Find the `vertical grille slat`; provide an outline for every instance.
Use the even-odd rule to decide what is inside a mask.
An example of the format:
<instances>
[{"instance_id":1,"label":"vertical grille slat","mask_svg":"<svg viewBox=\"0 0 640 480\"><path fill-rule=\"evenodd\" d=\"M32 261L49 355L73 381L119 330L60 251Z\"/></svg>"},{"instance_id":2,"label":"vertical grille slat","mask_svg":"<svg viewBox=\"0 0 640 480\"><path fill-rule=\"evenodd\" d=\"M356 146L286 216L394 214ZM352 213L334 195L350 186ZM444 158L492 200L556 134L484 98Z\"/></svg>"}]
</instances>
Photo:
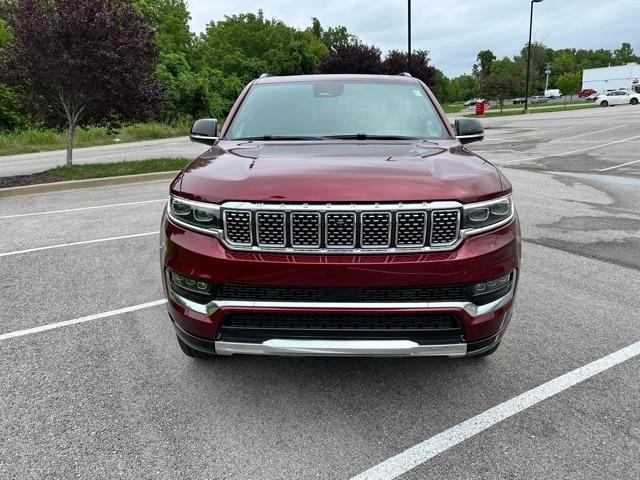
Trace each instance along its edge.
<instances>
[{"instance_id":1,"label":"vertical grille slat","mask_svg":"<svg viewBox=\"0 0 640 480\"><path fill-rule=\"evenodd\" d=\"M416 211L412 212L401 212L397 213L396 224L396 245L399 247L420 247L424 245L426 241L427 219L426 212L421 212Z\"/></svg>"},{"instance_id":2,"label":"vertical grille slat","mask_svg":"<svg viewBox=\"0 0 640 480\"><path fill-rule=\"evenodd\" d=\"M253 239L251 223L251 215L249 211L228 210L224 212L224 216L225 238L231 243L237 245L250 245L253 243Z\"/></svg>"},{"instance_id":3,"label":"vertical grille slat","mask_svg":"<svg viewBox=\"0 0 640 480\"><path fill-rule=\"evenodd\" d=\"M362 248L389 248L391 241L391 214L388 212L366 212L361 214L361 225L360 229L361 233L360 238Z\"/></svg>"},{"instance_id":4,"label":"vertical grille slat","mask_svg":"<svg viewBox=\"0 0 640 480\"><path fill-rule=\"evenodd\" d=\"M358 205L319 205L297 204L272 206L260 204L241 204L237 207L223 208L224 238L229 246L243 249L271 251L275 250L308 252L334 250L372 252L395 251L405 253L413 251L447 250L456 246L460 241L461 209L453 201L439 209L426 204L406 205L399 204L393 205L376 204Z\"/></svg>"},{"instance_id":5,"label":"vertical grille slat","mask_svg":"<svg viewBox=\"0 0 640 480\"><path fill-rule=\"evenodd\" d=\"M286 220L284 212L259 212L256 214L257 226L257 242L259 246L263 246L282 247L286 246Z\"/></svg>"},{"instance_id":6,"label":"vertical grille slat","mask_svg":"<svg viewBox=\"0 0 640 480\"><path fill-rule=\"evenodd\" d=\"M437 210L432 212L431 245L447 245L453 243L457 240L458 236L460 217L460 212L457 210Z\"/></svg>"},{"instance_id":7,"label":"vertical grille slat","mask_svg":"<svg viewBox=\"0 0 640 480\"><path fill-rule=\"evenodd\" d=\"M348 212L340 213L325 213L325 242L327 248L354 248L356 236L356 214Z\"/></svg>"}]
</instances>

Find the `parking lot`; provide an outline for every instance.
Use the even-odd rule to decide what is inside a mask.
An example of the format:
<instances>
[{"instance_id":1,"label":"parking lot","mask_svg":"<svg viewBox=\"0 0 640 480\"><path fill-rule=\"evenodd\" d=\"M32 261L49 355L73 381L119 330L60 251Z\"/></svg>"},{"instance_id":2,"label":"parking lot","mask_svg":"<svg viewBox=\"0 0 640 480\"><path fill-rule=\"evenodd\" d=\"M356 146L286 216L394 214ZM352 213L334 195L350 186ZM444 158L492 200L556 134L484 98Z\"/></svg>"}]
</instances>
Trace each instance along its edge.
<instances>
[{"instance_id":1,"label":"parking lot","mask_svg":"<svg viewBox=\"0 0 640 480\"><path fill-rule=\"evenodd\" d=\"M628 479L640 477L640 307L640 107L619 107L485 119L488 139L469 148L500 166L511 181L523 231L523 263L515 316L498 352L484 359L430 359L230 357L207 361L189 359L180 352L163 303L158 264L159 220L167 195L167 182L163 182L0 199L0 358L0 478L193 478L197 479L394 478L521 478ZM559 386L553 380L578 370Z\"/></svg>"}]
</instances>

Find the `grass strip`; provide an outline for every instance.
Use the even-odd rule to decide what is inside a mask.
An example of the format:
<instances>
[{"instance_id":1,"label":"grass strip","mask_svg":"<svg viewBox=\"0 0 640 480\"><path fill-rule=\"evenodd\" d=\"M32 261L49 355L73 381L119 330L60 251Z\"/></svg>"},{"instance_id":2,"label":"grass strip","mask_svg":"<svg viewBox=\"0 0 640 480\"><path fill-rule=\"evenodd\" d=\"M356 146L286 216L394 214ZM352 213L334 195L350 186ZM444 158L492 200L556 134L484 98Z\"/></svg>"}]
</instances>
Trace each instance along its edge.
<instances>
[{"instance_id":1,"label":"grass strip","mask_svg":"<svg viewBox=\"0 0 640 480\"><path fill-rule=\"evenodd\" d=\"M191 160L183 158L159 158L136 161L126 161L109 163L83 164L68 166L61 166L48 170L44 173L52 176L61 178L65 180L79 180L117 176L122 176L149 173L182 170Z\"/></svg>"}]
</instances>

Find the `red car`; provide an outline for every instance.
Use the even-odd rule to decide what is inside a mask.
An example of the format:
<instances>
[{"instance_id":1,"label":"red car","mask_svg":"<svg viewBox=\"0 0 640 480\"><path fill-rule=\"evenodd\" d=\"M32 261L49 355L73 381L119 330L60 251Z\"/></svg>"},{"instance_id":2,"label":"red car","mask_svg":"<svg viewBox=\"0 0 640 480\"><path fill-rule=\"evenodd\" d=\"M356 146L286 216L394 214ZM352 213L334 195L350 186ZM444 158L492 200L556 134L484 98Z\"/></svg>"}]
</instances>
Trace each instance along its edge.
<instances>
[{"instance_id":1,"label":"red car","mask_svg":"<svg viewBox=\"0 0 640 480\"><path fill-rule=\"evenodd\" d=\"M578 94L579 97L589 97L592 95L597 93L596 90L592 89L584 89L578 92Z\"/></svg>"},{"instance_id":2,"label":"red car","mask_svg":"<svg viewBox=\"0 0 640 480\"><path fill-rule=\"evenodd\" d=\"M163 281L170 315L183 353L192 357L239 354L393 356L466 356L490 354L496 350L511 318L520 265L520 231L508 181L495 166L468 150L463 144L483 139L483 127L477 119L458 119L454 129L426 84L409 76L324 75L320 76L262 77L250 83L237 100L219 134L216 119L196 120L190 132L192 140L211 145L211 149L188 165L171 184L169 202L163 217L161 249Z\"/></svg>"}]
</instances>

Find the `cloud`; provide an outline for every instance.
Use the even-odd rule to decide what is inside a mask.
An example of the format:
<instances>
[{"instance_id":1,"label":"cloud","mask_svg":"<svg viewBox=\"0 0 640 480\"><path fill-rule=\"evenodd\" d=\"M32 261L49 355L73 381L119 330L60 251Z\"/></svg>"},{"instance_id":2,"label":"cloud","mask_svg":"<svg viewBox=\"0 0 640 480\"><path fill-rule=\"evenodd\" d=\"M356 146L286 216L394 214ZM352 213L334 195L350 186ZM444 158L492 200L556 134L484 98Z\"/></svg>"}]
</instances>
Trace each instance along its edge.
<instances>
[{"instance_id":1,"label":"cloud","mask_svg":"<svg viewBox=\"0 0 640 480\"><path fill-rule=\"evenodd\" d=\"M528 40L529 0L462 0L437 2L424 0L412 0L412 48L429 50L434 64L449 76L470 72L479 50L490 49L499 57L516 55ZM405 49L407 42L407 1L325 0L321 3L289 0L188 0L192 18L191 26L194 31L202 32L209 21L222 20L225 15L262 10L267 18L275 17L299 28L309 27L312 17L318 17L324 27L342 25L365 42L375 44L385 52L391 49ZM609 0L605 2L589 2L588 7L583 0L547 0L534 6L534 38L553 48L615 49L623 42L630 42L640 50L635 0Z\"/></svg>"}]
</instances>

